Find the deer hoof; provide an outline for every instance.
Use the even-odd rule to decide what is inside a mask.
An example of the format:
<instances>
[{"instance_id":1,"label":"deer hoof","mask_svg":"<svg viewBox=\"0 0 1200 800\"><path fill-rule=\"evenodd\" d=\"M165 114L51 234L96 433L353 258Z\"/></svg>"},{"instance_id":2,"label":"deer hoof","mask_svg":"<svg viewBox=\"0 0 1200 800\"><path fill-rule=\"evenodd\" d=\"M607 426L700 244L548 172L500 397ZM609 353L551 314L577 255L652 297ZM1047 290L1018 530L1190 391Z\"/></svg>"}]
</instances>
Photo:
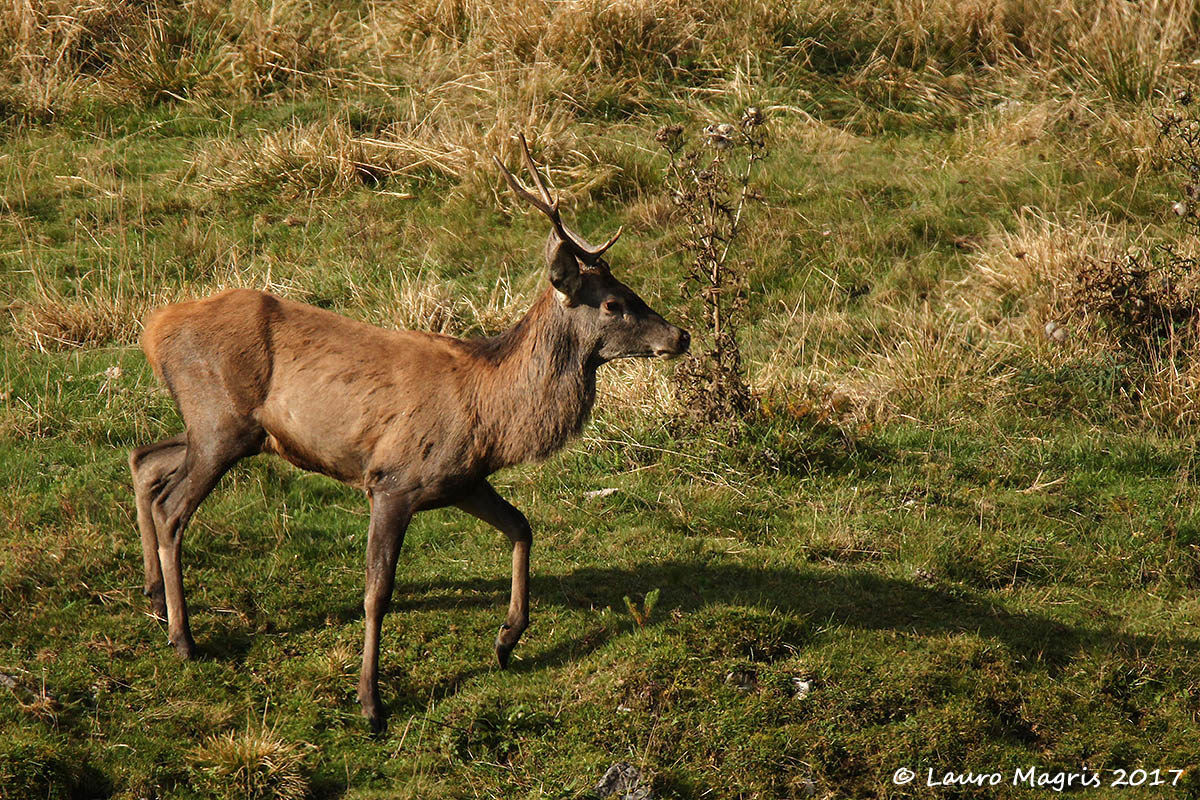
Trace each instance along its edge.
<instances>
[{"instance_id":1,"label":"deer hoof","mask_svg":"<svg viewBox=\"0 0 1200 800\"><path fill-rule=\"evenodd\" d=\"M190 635L182 637L172 643L178 656L183 660L195 660L197 653L197 649L195 644Z\"/></svg>"},{"instance_id":2,"label":"deer hoof","mask_svg":"<svg viewBox=\"0 0 1200 800\"><path fill-rule=\"evenodd\" d=\"M496 655L499 666L502 669L506 669L509 663L510 657L513 647L504 645L497 644L495 648Z\"/></svg>"},{"instance_id":3,"label":"deer hoof","mask_svg":"<svg viewBox=\"0 0 1200 800\"><path fill-rule=\"evenodd\" d=\"M167 621L167 608L164 595L149 595L151 613L160 621Z\"/></svg>"},{"instance_id":4,"label":"deer hoof","mask_svg":"<svg viewBox=\"0 0 1200 800\"><path fill-rule=\"evenodd\" d=\"M376 701L374 704L368 703L362 703L362 712L368 723L370 730L373 735L379 735L386 731L387 724L382 705Z\"/></svg>"},{"instance_id":5,"label":"deer hoof","mask_svg":"<svg viewBox=\"0 0 1200 800\"><path fill-rule=\"evenodd\" d=\"M498 662L501 669L507 668L511 654L527 626L527 622L523 622L518 625L514 625L506 622L501 625L495 641L495 650Z\"/></svg>"},{"instance_id":6,"label":"deer hoof","mask_svg":"<svg viewBox=\"0 0 1200 800\"><path fill-rule=\"evenodd\" d=\"M371 682L360 682L357 695L362 711L363 716L367 719L372 734L379 734L387 729L383 705L380 699L377 687Z\"/></svg>"},{"instance_id":7,"label":"deer hoof","mask_svg":"<svg viewBox=\"0 0 1200 800\"><path fill-rule=\"evenodd\" d=\"M143 593L150 601L151 610L158 619L163 620L167 620L167 610L164 590L161 584L156 586L143 588Z\"/></svg>"},{"instance_id":8,"label":"deer hoof","mask_svg":"<svg viewBox=\"0 0 1200 800\"><path fill-rule=\"evenodd\" d=\"M503 639L508 627L503 625L495 643L495 652L500 669L506 669L509 663L511 654L517 643L506 643Z\"/></svg>"}]
</instances>

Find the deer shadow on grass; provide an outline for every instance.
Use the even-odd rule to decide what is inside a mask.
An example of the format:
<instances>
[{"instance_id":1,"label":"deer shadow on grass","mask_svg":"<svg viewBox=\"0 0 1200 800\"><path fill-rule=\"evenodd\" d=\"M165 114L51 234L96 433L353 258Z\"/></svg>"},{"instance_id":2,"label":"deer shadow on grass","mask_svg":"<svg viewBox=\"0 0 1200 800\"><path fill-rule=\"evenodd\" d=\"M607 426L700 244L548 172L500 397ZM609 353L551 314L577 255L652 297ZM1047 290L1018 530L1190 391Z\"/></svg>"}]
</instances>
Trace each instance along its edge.
<instances>
[{"instance_id":1,"label":"deer shadow on grass","mask_svg":"<svg viewBox=\"0 0 1200 800\"><path fill-rule=\"evenodd\" d=\"M659 589L658 604L646 627L673 625L694 629L721 617L702 614L709 607L743 607L762 614L781 614L810 621L789 645L803 649L816 626L895 631L922 636L970 633L1003 643L1025 670L1043 669L1054 677L1078 655L1096 652L1143 653L1164 647L1183 648L1189 656L1200 656L1200 638L1185 636L1127 634L1110 625L1069 624L1038 613L1010 611L981 592L958 586L931 586L861 570L833 572L816 567L764 567L685 560L668 560L627 567L586 567L559 574L531 575L532 627L517 649L509 671L528 672L561 666L585 657L633 630L633 621L624 614L624 596L639 598L650 589ZM415 580L397 582L388 618L396 636L403 636L405 614L493 609L497 626L508 603L509 580L499 576L490 578ZM538 614L554 607L574 611L597 611L596 618L583 632L546 642L538 637ZM343 625L363 618L361 602L349 602L343 607L300 616L286 630L296 634L334 621ZM480 675L496 670L494 662L484 657L479 664L440 679L433 695L443 698ZM611 616L601 620L598 610L607 607L621 610L617 625ZM235 658L244 641L229 647L213 649ZM464 630L462 636L480 636L490 642L492 627L474 633ZM676 623L671 612L681 612L685 617Z\"/></svg>"},{"instance_id":2,"label":"deer shadow on grass","mask_svg":"<svg viewBox=\"0 0 1200 800\"><path fill-rule=\"evenodd\" d=\"M1186 636L1154 636L1124 633L1110 626L1071 625L1037 613L1009 611L981 594L961 587L936 587L862 571L828 572L813 568L764 567L672 560L626 568L584 568L562 574L540 574L530 578L534 626L538 610L553 606L572 610L623 609L625 596L637 597L656 587L661 594L649 626L663 625L673 610L689 615L715 605L737 606L798 616L817 624L867 630L889 630L924 635L972 633L1001 642L1029 668L1039 664L1054 674L1080 653L1092 651L1144 652L1159 646L1181 647L1191 655L1200 655L1200 639ZM496 608L499 615L508 602L508 580L500 578L412 582L397 584L392 614L461 608ZM626 631L598 623L582 635L543 647L533 638L520 645L522 657L509 668L523 672L561 665L589 654Z\"/></svg>"}]
</instances>

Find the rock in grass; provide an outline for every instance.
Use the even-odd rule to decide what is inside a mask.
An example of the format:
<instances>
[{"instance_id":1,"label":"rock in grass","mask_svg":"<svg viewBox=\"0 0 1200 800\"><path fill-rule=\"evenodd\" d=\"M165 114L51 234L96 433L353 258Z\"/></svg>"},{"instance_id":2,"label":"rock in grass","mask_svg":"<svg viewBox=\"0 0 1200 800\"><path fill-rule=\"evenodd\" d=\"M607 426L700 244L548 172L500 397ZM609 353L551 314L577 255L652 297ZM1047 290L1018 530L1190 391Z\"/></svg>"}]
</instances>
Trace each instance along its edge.
<instances>
[{"instance_id":1,"label":"rock in grass","mask_svg":"<svg viewBox=\"0 0 1200 800\"><path fill-rule=\"evenodd\" d=\"M738 668L729 672L725 678L725 683L731 685L735 686L743 691L753 691L757 685L757 675L753 670L745 668Z\"/></svg>"},{"instance_id":2,"label":"rock in grass","mask_svg":"<svg viewBox=\"0 0 1200 800\"><path fill-rule=\"evenodd\" d=\"M793 796L800 797L813 797L816 793L816 785L814 781L808 778L802 778L792 782L793 790Z\"/></svg>"},{"instance_id":3,"label":"rock in grass","mask_svg":"<svg viewBox=\"0 0 1200 800\"><path fill-rule=\"evenodd\" d=\"M1067 327L1055 321L1052 320L1047 322L1044 329L1047 337L1055 342L1060 342L1064 341L1067 335Z\"/></svg>"},{"instance_id":4,"label":"rock in grass","mask_svg":"<svg viewBox=\"0 0 1200 800\"><path fill-rule=\"evenodd\" d=\"M653 800L649 786L644 784L642 775L636 767L624 762L617 762L610 767L593 790L593 795L600 799L613 797L619 800Z\"/></svg>"}]
</instances>

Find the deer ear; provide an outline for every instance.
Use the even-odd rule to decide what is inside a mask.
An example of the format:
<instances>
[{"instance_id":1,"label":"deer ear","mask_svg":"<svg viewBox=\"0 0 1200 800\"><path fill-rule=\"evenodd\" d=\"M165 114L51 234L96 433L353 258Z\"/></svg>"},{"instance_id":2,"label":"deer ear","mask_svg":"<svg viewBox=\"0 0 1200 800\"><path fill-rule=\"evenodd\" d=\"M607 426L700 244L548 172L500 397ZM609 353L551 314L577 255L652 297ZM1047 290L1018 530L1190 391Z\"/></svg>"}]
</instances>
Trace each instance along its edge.
<instances>
[{"instance_id":1,"label":"deer ear","mask_svg":"<svg viewBox=\"0 0 1200 800\"><path fill-rule=\"evenodd\" d=\"M548 269L548 276L551 283L561 296L564 305L575 305L582 283L578 262L575 256L559 237L556 231L552 231L547 240L545 253Z\"/></svg>"}]
</instances>

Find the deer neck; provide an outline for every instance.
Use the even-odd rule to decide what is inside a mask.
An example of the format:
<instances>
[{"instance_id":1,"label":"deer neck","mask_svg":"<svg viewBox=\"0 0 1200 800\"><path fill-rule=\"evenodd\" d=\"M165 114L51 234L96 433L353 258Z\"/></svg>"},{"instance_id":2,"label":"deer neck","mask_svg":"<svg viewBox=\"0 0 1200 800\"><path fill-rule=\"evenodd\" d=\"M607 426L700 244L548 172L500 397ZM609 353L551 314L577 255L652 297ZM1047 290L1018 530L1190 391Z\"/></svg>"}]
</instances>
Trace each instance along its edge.
<instances>
[{"instance_id":1,"label":"deer neck","mask_svg":"<svg viewBox=\"0 0 1200 800\"><path fill-rule=\"evenodd\" d=\"M596 362L588 345L580 340L552 290L540 296L526 316L507 332L482 343L485 356L492 362L490 386L480 396L480 415L489 439L486 448L493 469L522 462L544 459L563 446L570 437L580 432L594 404Z\"/></svg>"}]
</instances>

